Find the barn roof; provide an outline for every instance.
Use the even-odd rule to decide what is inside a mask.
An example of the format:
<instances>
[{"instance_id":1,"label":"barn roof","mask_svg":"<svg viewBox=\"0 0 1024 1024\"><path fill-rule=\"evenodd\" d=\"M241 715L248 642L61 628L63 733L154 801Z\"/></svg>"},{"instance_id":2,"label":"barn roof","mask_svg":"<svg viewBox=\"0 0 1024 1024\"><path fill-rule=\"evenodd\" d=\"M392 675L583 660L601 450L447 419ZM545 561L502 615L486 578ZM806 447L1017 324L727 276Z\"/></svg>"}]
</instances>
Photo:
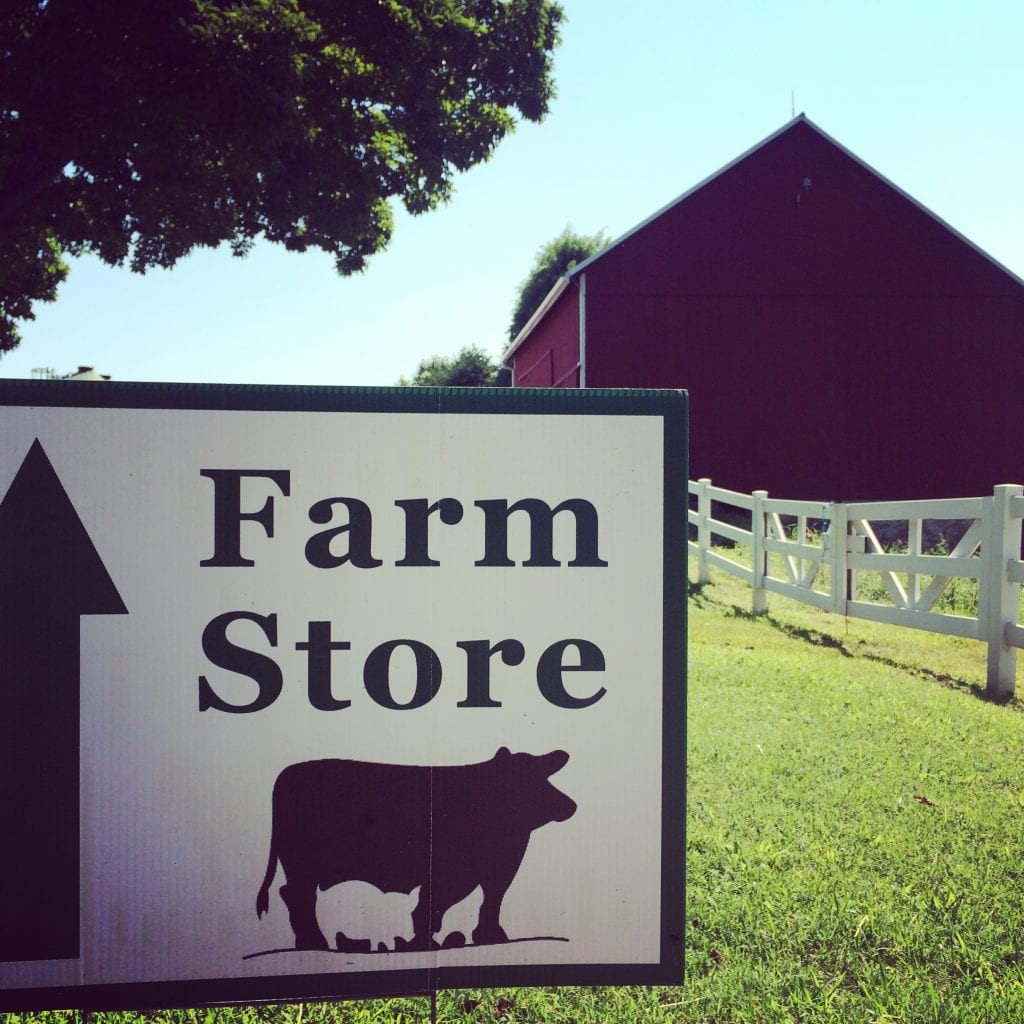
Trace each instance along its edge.
<instances>
[{"instance_id":1,"label":"barn roof","mask_svg":"<svg viewBox=\"0 0 1024 1024\"><path fill-rule=\"evenodd\" d=\"M1023 288L1024 281L936 214L825 132L802 112L781 127L677 197L593 255L570 270L557 282L519 333L512 341L501 358L504 364L526 339L569 284L589 267L623 242L642 231L649 225L728 172L767 145L799 125L808 127L851 160L858 164L885 185L913 205Z\"/></svg>"}]
</instances>

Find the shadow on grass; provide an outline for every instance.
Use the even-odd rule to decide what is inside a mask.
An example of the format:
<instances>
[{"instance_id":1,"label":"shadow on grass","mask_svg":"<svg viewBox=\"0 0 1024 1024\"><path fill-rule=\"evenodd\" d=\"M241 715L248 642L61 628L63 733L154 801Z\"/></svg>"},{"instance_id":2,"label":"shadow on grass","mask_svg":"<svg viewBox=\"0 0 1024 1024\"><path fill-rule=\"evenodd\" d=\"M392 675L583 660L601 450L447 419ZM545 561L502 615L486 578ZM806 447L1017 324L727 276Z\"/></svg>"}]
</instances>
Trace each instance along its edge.
<instances>
[{"instance_id":1,"label":"shadow on grass","mask_svg":"<svg viewBox=\"0 0 1024 1024\"><path fill-rule=\"evenodd\" d=\"M767 613L757 614L734 605L726 606L726 614L732 617L741 618L745 620L762 622L792 638L817 646L835 650L845 657L853 658L857 656L839 639L825 632L784 622Z\"/></svg>"},{"instance_id":2,"label":"shadow on grass","mask_svg":"<svg viewBox=\"0 0 1024 1024\"><path fill-rule=\"evenodd\" d=\"M967 693L976 698L994 704L1014 707L1017 711L1021 710L1020 702L1013 698L996 699L990 696L983 685L918 665L911 665L888 656L872 652L865 652L857 656L892 669L932 681L951 689Z\"/></svg>"},{"instance_id":3,"label":"shadow on grass","mask_svg":"<svg viewBox=\"0 0 1024 1024\"><path fill-rule=\"evenodd\" d=\"M917 664L912 664L888 655L869 650L863 651L852 650L840 639L826 632L796 625L781 620L768 613L757 614L735 605L721 605L708 596L701 594L703 604L716 604L724 609L727 615L749 621L760 621L791 638L823 648L835 650L844 657L863 659L909 675L924 679L969 695L984 702L1008 707L1020 713L1024 711L1024 703L1017 697L997 698L990 695L984 685Z\"/></svg>"}]
</instances>

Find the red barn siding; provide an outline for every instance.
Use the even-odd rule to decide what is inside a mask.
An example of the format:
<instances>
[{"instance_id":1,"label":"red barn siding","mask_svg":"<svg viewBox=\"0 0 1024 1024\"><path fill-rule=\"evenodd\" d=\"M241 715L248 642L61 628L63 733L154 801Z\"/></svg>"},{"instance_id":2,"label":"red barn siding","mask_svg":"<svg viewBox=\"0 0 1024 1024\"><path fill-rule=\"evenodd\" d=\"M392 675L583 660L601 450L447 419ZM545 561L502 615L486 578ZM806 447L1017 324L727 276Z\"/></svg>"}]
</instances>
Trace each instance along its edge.
<instances>
[{"instance_id":1,"label":"red barn siding","mask_svg":"<svg viewBox=\"0 0 1024 1024\"><path fill-rule=\"evenodd\" d=\"M747 491L761 487L783 497L871 499L985 494L999 482L1024 481L1024 456L1011 422L1024 376L1018 368L1024 333L1024 285L806 122L800 119L576 272L586 277L586 384L595 387L680 387L690 391L692 476L708 475L723 486Z\"/></svg>"},{"instance_id":2,"label":"red barn siding","mask_svg":"<svg viewBox=\"0 0 1024 1024\"><path fill-rule=\"evenodd\" d=\"M576 287L570 284L552 305L543 319L515 352L513 382L515 386L532 387L579 387L579 295Z\"/></svg>"}]
</instances>

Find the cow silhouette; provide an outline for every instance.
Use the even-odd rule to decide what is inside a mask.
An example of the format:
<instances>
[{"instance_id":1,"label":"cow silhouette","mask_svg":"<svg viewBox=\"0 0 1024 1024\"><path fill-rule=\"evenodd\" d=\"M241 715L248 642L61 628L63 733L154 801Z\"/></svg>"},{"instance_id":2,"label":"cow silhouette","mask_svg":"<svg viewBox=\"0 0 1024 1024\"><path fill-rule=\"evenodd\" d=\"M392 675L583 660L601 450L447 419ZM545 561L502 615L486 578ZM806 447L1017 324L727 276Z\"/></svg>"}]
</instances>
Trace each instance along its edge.
<instances>
[{"instance_id":1,"label":"cow silhouette","mask_svg":"<svg viewBox=\"0 0 1024 1024\"><path fill-rule=\"evenodd\" d=\"M347 881L365 881L385 892L410 893L420 885L420 895L412 914L413 939L401 948L419 951L438 947L432 936L439 931L445 912L480 886L484 895L472 939L476 945L509 941L500 923L501 903L520 867L533 831L548 823L565 821L575 813L576 803L548 780L567 763L569 755L560 749L543 755L513 754L504 746L487 762L442 767L396 765L337 759L316 760L290 765L281 771L273 788L271 841L266 873L255 904L258 918L268 911L270 887L280 861L286 880L279 891L288 911L296 949L329 949L316 917L317 892Z\"/></svg>"}]
</instances>

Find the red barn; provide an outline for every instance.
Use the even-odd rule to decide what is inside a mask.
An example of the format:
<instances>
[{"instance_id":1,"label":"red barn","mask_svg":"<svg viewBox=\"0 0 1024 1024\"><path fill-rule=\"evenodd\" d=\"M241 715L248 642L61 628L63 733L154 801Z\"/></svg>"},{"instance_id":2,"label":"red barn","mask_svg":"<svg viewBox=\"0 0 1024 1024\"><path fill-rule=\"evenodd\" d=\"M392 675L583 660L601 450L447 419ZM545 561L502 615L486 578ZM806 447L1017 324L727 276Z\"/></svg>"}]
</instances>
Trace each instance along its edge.
<instances>
[{"instance_id":1,"label":"red barn","mask_svg":"<svg viewBox=\"0 0 1024 1024\"><path fill-rule=\"evenodd\" d=\"M550 293L505 354L515 386L686 388L690 392L691 474L737 490L766 489L777 497L868 500L985 494L1001 482L1024 482L1024 450L1016 427L1024 377L1024 283L801 115L569 273Z\"/></svg>"}]
</instances>

